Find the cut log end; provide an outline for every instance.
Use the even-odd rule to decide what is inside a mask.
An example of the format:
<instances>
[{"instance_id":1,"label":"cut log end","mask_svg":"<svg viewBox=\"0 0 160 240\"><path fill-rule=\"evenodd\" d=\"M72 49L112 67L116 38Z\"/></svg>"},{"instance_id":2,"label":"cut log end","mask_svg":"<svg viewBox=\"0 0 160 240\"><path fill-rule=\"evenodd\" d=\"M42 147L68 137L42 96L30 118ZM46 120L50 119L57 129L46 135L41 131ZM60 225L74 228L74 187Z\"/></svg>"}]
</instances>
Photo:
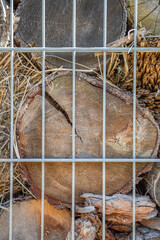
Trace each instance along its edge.
<instances>
[{"instance_id":1,"label":"cut log end","mask_svg":"<svg viewBox=\"0 0 160 240\"><path fill-rule=\"evenodd\" d=\"M138 3L138 23L140 27L144 27L152 30L153 35L159 35L160 31L160 4L159 0L153 0L155 1L149 0L145 1L143 0L139 0ZM128 3L129 18L131 21L132 23L134 20L134 13L135 1L133 0L129 0Z\"/></svg>"},{"instance_id":2,"label":"cut log end","mask_svg":"<svg viewBox=\"0 0 160 240\"><path fill-rule=\"evenodd\" d=\"M56 76L52 75L50 78L50 82L46 87L46 98L45 135L45 158L72 158L72 73L61 73ZM76 158L102 158L102 135L103 97L102 82L93 77L76 73L76 125L75 136ZM132 121L133 117L132 110L132 97L107 82L106 99L107 97L106 116L106 157L113 158L132 158L132 151L133 147L132 142ZM28 99L19 117L19 122L17 128L17 137L19 149L21 157L30 158L41 158L42 150L41 148L42 144L42 101L41 92L36 90L36 94L32 93L32 98ZM54 199L59 202L71 204L72 188L72 167L71 163L46 163L45 168L45 195L50 201ZM143 157L147 158L156 156L159 144L159 128L149 112L141 109L137 103L136 142L136 151L137 157ZM102 163L76 163L75 175L76 177L76 202L81 202L80 195L84 192L92 192L97 194L101 194L102 184ZM106 194L113 194L119 192L123 193L129 191L132 186L132 163L106 163ZM26 178L30 184L35 194L40 197L41 187L41 163L23 163L22 166ZM150 169L152 164L144 163L136 163L136 176Z\"/></svg>"},{"instance_id":3,"label":"cut log end","mask_svg":"<svg viewBox=\"0 0 160 240\"><path fill-rule=\"evenodd\" d=\"M76 27L76 47L103 47L103 8L104 0L77 0ZM53 0L45 0L46 18L46 47L73 47L72 38L72 1L68 0L63 1ZM38 47L42 46L42 23L41 25L42 4L41 0L22 0L17 10L17 14L20 19L16 33L16 37L20 40L22 46L34 46ZM115 0L108 0L107 27L107 42L112 42L124 36L126 29L127 14L123 1ZM72 53L46 53L46 65L49 67L65 67L72 68ZM94 53L76 53L76 67L80 69L92 69L98 67L98 61L96 57L94 57Z\"/></svg>"},{"instance_id":4,"label":"cut log end","mask_svg":"<svg viewBox=\"0 0 160 240\"><path fill-rule=\"evenodd\" d=\"M30 200L22 202L13 205L13 229L12 231L13 235L13 239L34 240L39 240L41 237L41 200ZM65 240L69 230L71 226L71 218L70 213L66 210L58 210L51 206L45 199L44 206L44 240ZM5 209L0 216L0 239L3 240L9 239L9 208Z\"/></svg>"}]
</instances>

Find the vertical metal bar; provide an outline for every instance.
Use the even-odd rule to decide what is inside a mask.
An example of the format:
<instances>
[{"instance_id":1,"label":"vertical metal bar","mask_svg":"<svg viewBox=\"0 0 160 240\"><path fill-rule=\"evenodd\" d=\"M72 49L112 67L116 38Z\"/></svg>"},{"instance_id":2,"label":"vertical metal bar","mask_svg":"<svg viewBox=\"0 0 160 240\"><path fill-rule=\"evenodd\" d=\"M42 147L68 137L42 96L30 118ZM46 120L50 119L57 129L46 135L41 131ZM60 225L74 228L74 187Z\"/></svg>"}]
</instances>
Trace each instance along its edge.
<instances>
[{"instance_id":1,"label":"vertical metal bar","mask_svg":"<svg viewBox=\"0 0 160 240\"><path fill-rule=\"evenodd\" d=\"M133 240L137 239L136 238L136 228L135 224L136 216L136 210L135 212L136 206L136 161L135 163L136 155L136 75L137 57L137 53L134 49L134 67L133 84L133 223L132 228L133 236L132 234ZM134 18L134 30L135 28L134 35L134 47L137 47L137 22L138 4L138 0L135 0Z\"/></svg>"},{"instance_id":2,"label":"vertical metal bar","mask_svg":"<svg viewBox=\"0 0 160 240\"><path fill-rule=\"evenodd\" d=\"M14 53L15 52L11 51L11 125L10 132L11 130L10 137L10 158L13 159L13 136L14 118L14 66L13 61ZM13 214L13 162L11 162L10 165L10 210L9 227L9 240L12 240L12 228L13 223L12 218ZM13 0L10 0L10 46L12 47L14 46L13 41Z\"/></svg>"},{"instance_id":3,"label":"vertical metal bar","mask_svg":"<svg viewBox=\"0 0 160 240\"><path fill-rule=\"evenodd\" d=\"M72 97L72 159L75 159L75 103L76 85L76 72L75 68L76 56L76 51L74 50L72 54L73 63L72 68L73 66L73 74ZM74 234L74 230L75 212L75 162L72 162L72 240L76 239L75 238ZM73 47L76 48L76 0L73 0L73 27L72 31L73 37L72 42L73 40Z\"/></svg>"},{"instance_id":4,"label":"vertical metal bar","mask_svg":"<svg viewBox=\"0 0 160 240\"><path fill-rule=\"evenodd\" d=\"M44 196L45 178L45 164L44 160L45 156L45 51L43 51L42 54L42 187L41 192L42 190L41 199L41 240L45 239L44 238ZM42 0L42 47L45 48L45 0Z\"/></svg>"},{"instance_id":5,"label":"vertical metal bar","mask_svg":"<svg viewBox=\"0 0 160 240\"><path fill-rule=\"evenodd\" d=\"M103 52L103 159L107 158L106 157L106 145L105 147L106 141L106 54L107 53ZM102 239L105 240L105 191L106 183L105 185L106 171L105 172L106 165L104 161L103 163L103 198L103 213L102 218L103 230ZM103 28L103 47L106 47L107 41L107 0L104 0L104 5Z\"/></svg>"}]
</instances>

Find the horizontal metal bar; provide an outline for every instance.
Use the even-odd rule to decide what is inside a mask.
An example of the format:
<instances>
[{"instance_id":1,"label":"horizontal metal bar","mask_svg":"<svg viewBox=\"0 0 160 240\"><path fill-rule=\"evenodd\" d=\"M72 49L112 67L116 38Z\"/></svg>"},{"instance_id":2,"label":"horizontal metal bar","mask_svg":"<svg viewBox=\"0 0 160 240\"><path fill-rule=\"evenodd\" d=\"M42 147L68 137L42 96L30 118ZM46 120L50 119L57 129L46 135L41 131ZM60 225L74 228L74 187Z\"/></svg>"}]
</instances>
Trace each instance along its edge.
<instances>
[{"instance_id":1,"label":"horizontal metal bar","mask_svg":"<svg viewBox=\"0 0 160 240\"><path fill-rule=\"evenodd\" d=\"M120 159L113 159L109 158L108 160L108 158L104 159L100 158L102 159L77 159L79 158L75 159L46 159L34 158L36 159L32 158L34 159L0 159L0 162L41 162L39 163L46 162L101 162L99 163L106 162L132 162L130 163L137 162L160 162L160 159L150 159L142 158L132 159L128 158Z\"/></svg>"},{"instance_id":2,"label":"horizontal metal bar","mask_svg":"<svg viewBox=\"0 0 160 240\"><path fill-rule=\"evenodd\" d=\"M51 48L53 47L29 47L31 48L23 47L25 48L19 47L20 48L14 47L0 47L0 52L12 52L10 51L19 52L57 52L75 52L73 51L80 52L135 52L133 51L140 52L160 52L160 48L158 47L130 47L132 48L126 47L90 47L92 48L71 47Z\"/></svg>"}]
</instances>

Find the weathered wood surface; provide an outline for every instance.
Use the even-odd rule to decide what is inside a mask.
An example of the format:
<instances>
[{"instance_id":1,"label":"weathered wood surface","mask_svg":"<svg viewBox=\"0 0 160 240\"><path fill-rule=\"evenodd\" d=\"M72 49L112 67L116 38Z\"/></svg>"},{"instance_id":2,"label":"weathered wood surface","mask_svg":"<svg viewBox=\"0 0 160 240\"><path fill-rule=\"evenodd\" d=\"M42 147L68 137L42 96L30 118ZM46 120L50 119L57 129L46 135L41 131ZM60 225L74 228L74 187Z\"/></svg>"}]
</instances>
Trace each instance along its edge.
<instances>
[{"instance_id":1,"label":"weathered wood surface","mask_svg":"<svg viewBox=\"0 0 160 240\"><path fill-rule=\"evenodd\" d=\"M133 196L129 195L116 194L112 196L106 196L105 201L105 207L106 211L105 212L107 221L112 223L115 224L119 224L130 225L132 224L133 210L133 206L132 208L133 202ZM158 212L156 209L156 204L152 202L148 196L137 196L136 199L136 222L140 222L144 219L148 219L152 218L156 216ZM103 205L103 199L102 195L96 195L89 193L84 193L81 197L85 198L85 199L88 204L92 205L96 208L102 213Z\"/></svg>"},{"instance_id":2,"label":"weathered wood surface","mask_svg":"<svg viewBox=\"0 0 160 240\"><path fill-rule=\"evenodd\" d=\"M146 181L145 180L147 191L151 196L154 201L155 201L158 206L160 206L160 163L154 163L154 165L152 169L147 175L145 179Z\"/></svg>"},{"instance_id":3,"label":"weathered wood surface","mask_svg":"<svg viewBox=\"0 0 160 240\"><path fill-rule=\"evenodd\" d=\"M39 240L41 237L41 200L30 200L22 202L17 204L13 205L13 240L23 239L24 240ZM70 213L66 210L57 210L45 200L44 209L44 240L65 240L66 237L71 226L71 218ZM3 211L0 217L0 239L3 240L9 239L9 207L8 209Z\"/></svg>"},{"instance_id":4,"label":"weathered wood surface","mask_svg":"<svg viewBox=\"0 0 160 240\"><path fill-rule=\"evenodd\" d=\"M148 228L142 227L140 227L136 229L136 240L159 240L160 238L160 232L155 230L152 230ZM123 234L116 233L115 236L115 240L133 240L133 236L132 232L129 236L127 234L121 233Z\"/></svg>"},{"instance_id":5,"label":"weathered wood surface","mask_svg":"<svg viewBox=\"0 0 160 240\"><path fill-rule=\"evenodd\" d=\"M96 236L96 229L93 225L90 220L80 218L75 221L75 240L94 240ZM72 229L68 234L66 238L66 240L72 240Z\"/></svg>"},{"instance_id":6,"label":"weathered wood surface","mask_svg":"<svg viewBox=\"0 0 160 240\"><path fill-rule=\"evenodd\" d=\"M46 86L46 97L45 136L45 158L72 158L72 73L60 73L56 76L52 75L46 80L52 82ZM82 73L76 74L76 115L75 148L76 158L102 158L102 132L103 92L102 88L103 82L94 77L90 77ZM133 117L132 112L132 96L123 92L116 87L107 82L107 89L106 96L107 100L106 115L106 157L115 158L132 158L132 121ZM38 89L31 94L24 106L18 119L17 132L17 138L20 156L24 158L41 158L42 150L41 148L42 144L42 104L41 89ZM72 168L71 163L46 163L45 168L45 195L50 201L54 199L60 201L67 203L71 203L72 187ZM149 112L140 108L137 102L136 153L136 157L156 157L159 144L159 128ZM75 171L76 177L76 202L80 200L80 195L84 192L92 192L97 194L101 194L102 184L102 163L76 163L76 167ZM123 193L129 191L132 186L132 163L106 163L106 194L110 195L119 192ZM40 196L41 186L41 163L25 163L20 165L22 165L25 177L29 182L32 187L32 191L38 196ZM152 163L136 163L136 176L151 169Z\"/></svg>"},{"instance_id":7,"label":"weathered wood surface","mask_svg":"<svg viewBox=\"0 0 160 240\"><path fill-rule=\"evenodd\" d=\"M138 22L139 26L147 28L152 30L154 35L159 35L160 33L160 1L158 0L149 0L145 1L143 0L139 0L138 3ZM128 5L129 17L132 22L133 22L134 18L134 13L135 1L133 0L128 0Z\"/></svg>"},{"instance_id":8,"label":"weathered wood surface","mask_svg":"<svg viewBox=\"0 0 160 240\"><path fill-rule=\"evenodd\" d=\"M160 231L153 230L148 228L142 227L140 227L136 229L136 240L159 240L160 238ZM131 232L130 236L125 239L126 240L130 240L134 239L131 237L133 236Z\"/></svg>"},{"instance_id":9,"label":"weathered wood surface","mask_svg":"<svg viewBox=\"0 0 160 240\"><path fill-rule=\"evenodd\" d=\"M77 1L76 42L76 47L103 47L103 9L104 0L80 0ZM63 1L55 0L46 0L46 47L73 47L72 38L72 1L68 0ZM22 46L42 46L42 9L42 0L22 0L22 1L17 10L17 15L21 18L16 32L16 36L21 42ZM107 42L111 42L124 36L126 28L126 10L123 1L115 0L109 0L108 2L107 35ZM47 66L56 67L60 67L62 66L72 68L72 64L67 61L72 61L72 53L46 53L46 62ZM91 68L94 68L98 66L98 62L96 57L94 57L94 53L76 53L76 63L84 65ZM83 69L83 66L76 65L77 68ZM59 59L61 58L66 60Z\"/></svg>"}]
</instances>

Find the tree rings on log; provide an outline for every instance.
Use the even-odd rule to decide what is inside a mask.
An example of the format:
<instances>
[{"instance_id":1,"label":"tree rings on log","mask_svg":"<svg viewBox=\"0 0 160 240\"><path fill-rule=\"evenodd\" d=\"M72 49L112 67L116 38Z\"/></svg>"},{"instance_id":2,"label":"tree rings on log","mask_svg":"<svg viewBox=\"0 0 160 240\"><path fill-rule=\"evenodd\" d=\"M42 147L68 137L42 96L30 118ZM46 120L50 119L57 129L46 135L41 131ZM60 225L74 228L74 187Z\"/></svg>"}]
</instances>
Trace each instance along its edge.
<instances>
[{"instance_id":1,"label":"tree rings on log","mask_svg":"<svg viewBox=\"0 0 160 240\"><path fill-rule=\"evenodd\" d=\"M13 227L12 232L13 234L12 239L15 240L21 239L26 240L39 240L41 237L41 200L29 200L27 201L21 202L13 205ZM44 206L44 240L65 240L69 231L71 227L71 217L69 212L65 209L61 210L57 210L54 206L50 205L45 199ZM9 208L5 209L0 216L0 239L3 240L9 239Z\"/></svg>"},{"instance_id":2,"label":"tree rings on log","mask_svg":"<svg viewBox=\"0 0 160 240\"><path fill-rule=\"evenodd\" d=\"M72 158L72 73L68 72L66 73L52 74L47 78L45 106L45 158ZM80 73L76 73L76 109L75 150L77 162L79 158L102 158L102 153L103 92L103 82L95 77ZM106 158L132 158L133 141L133 128L132 124L133 116L133 101L132 96L125 93L113 85L107 82L106 97ZM19 116L17 128L17 138L20 156L24 158L41 158L42 154L42 93L40 87L30 94ZM72 199L72 167L71 163L64 163L45 163L45 195L50 201L54 200L70 204ZM136 156L142 158L156 157L159 145L159 127L152 117L148 110L142 110L137 103L136 116ZM97 194L101 194L102 184L102 163L84 163L80 162L76 164L76 202L80 201L80 195L84 192L91 192ZM119 192L124 193L130 190L132 186L132 163L106 163L106 194L110 195ZM41 163L21 163L25 177L31 185L33 193L40 197L41 185ZM138 175L145 172L151 168L152 163L136 163L136 174Z\"/></svg>"},{"instance_id":3,"label":"tree rings on log","mask_svg":"<svg viewBox=\"0 0 160 240\"><path fill-rule=\"evenodd\" d=\"M143 0L139 0L138 3L138 25L139 23L140 27L144 27L152 30L153 35L159 35L160 33L160 1L158 0L149 0L145 1ZM134 21L134 13L135 1L133 0L129 0L128 3L128 5L129 17L132 22Z\"/></svg>"},{"instance_id":4,"label":"tree rings on log","mask_svg":"<svg viewBox=\"0 0 160 240\"><path fill-rule=\"evenodd\" d=\"M103 24L104 0L77 0L76 25L76 47L103 47ZM73 10L72 1L68 0L63 1L55 0L46 0L46 20L46 27L45 31L46 35L46 41L45 43L46 47L73 47L72 36L72 31L73 23L72 14ZM17 15L20 19L15 36L21 41L21 46L33 46L38 47L42 46L42 0L22 0L17 9ZM108 0L107 16L107 41L108 43L116 40L125 35L127 15L124 2L117 0ZM72 68L72 53L46 53L46 64L51 67L67 67ZM97 57L95 57L93 53L76 53L76 67L82 69L85 67L77 64L82 64L90 68L96 68L98 65Z\"/></svg>"}]
</instances>

